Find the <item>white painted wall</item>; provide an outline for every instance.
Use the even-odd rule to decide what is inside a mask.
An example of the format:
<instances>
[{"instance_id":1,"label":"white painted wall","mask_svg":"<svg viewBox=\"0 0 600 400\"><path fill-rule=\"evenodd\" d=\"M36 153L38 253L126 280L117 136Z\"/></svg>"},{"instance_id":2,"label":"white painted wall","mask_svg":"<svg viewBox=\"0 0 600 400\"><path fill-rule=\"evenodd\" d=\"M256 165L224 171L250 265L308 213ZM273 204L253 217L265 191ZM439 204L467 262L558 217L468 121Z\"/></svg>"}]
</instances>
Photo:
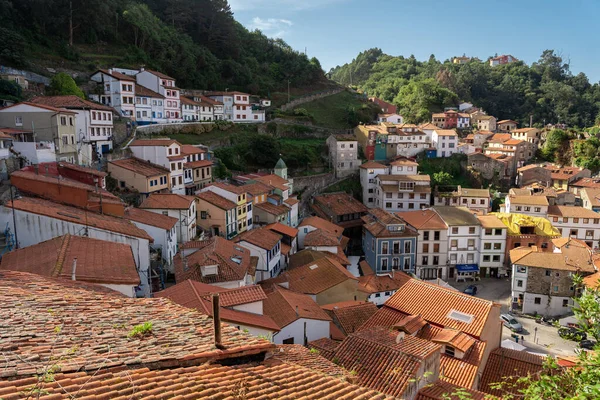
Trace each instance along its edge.
<instances>
[{"instance_id":1,"label":"white painted wall","mask_svg":"<svg viewBox=\"0 0 600 400\"><path fill-rule=\"evenodd\" d=\"M132 297L132 298L136 297L135 286L129 285L106 284L100 284L100 285L124 294L125 296Z\"/></svg>"},{"instance_id":2,"label":"white painted wall","mask_svg":"<svg viewBox=\"0 0 600 400\"><path fill-rule=\"evenodd\" d=\"M175 226L178 244L190 241L196 236L196 217L195 202L192 203L188 210L168 209L144 209L157 214L167 215L177 219L178 221Z\"/></svg>"},{"instance_id":3,"label":"white painted wall","mask_svg":"<svg viewBox=\"0 0 600 400\"><path fill-rule=\"evenodd\" d=\"M141 223L136 221L130 220L134 225L144 230L154 239L154 243L150 246L155 249L161 249L163 258L167 263L168 272L174 273L173 264L173 258L177 252L177 230L175 225L170 231L157 227Z\"/></svg>"},{"instance_id":4,"label":"white painted wall","mask_svg":"<svg viewBox=\"0 0 600 400\"><path fill-rule=\"evenodd\" d=\"M330 336L330 322L327 321L299 318L299 319L282 328L278 333L274 335L274 343L279 344L283 344L284 339L294 338L294 344L298 344L305 345L304 338L305 323L306 325L306 330L307 342L313 341L324 337L329 338Z\"/></svg>"},{"instance_id":5,"label":"white painted wall","mask_svg":"<svg viewBox=\"0 0 600 400\"><path fill-rule=\"evenodd\" d=\"M248 312L250 313L263 315L263 303L262 301L259 301L255 302L237 305L231 307L235 310Z\"/></svg>"}]
</instances>

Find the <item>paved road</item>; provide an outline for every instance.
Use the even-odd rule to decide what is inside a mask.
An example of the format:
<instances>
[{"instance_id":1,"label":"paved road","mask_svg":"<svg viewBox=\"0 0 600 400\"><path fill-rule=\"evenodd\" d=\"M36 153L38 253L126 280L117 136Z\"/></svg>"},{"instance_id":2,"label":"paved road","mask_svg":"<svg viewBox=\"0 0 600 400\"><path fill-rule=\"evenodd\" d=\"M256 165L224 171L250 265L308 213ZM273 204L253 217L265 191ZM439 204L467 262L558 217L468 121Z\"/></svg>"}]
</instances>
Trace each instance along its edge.
<instances>
[{"instance_id":1,"label":"paved road","mask_svg":"<svg viewBox=\"0 0 600 400\"><path fill-rule=\"evenodd\" d=\"M519 343L529 348L529 351L543 354L560 355L574 355L577 347L577 343L572 341L565 340L560 337L557 332L557 328L550 326L538 324L533 319L517 316L517 320L523 325L524 331L519 335ZM509 309L511 287L509 279L484 278L481 281L461 283L449 282L452 286L461 291L463 291L468 285L475 284L478 289L477 296L484 299L494 301L501 304L502 308L502 313L507 313ZM509 339L514 340L511 336L512 332L508 328L503 327L502 339ZM521 340L520 336L523 336L524 341Z\"/></svg>"}]
</instances>

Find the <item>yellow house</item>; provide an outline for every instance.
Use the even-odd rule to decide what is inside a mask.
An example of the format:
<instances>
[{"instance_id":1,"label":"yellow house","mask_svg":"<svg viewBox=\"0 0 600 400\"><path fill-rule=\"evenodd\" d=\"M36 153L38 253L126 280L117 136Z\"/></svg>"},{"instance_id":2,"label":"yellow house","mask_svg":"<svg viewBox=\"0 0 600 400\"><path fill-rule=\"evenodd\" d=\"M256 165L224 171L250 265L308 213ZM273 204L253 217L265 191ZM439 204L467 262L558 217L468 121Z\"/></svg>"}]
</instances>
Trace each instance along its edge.
<instances>
[{"instance_id":1,"label":"yellow house","mask_svg":"<svg viewBox=\"0 0 600 400\"><path fill-rule=\"evenodd\" d=\"M196 195L197 201L197 223L204 231L209 233L214 236L221 236L230 239L237 235L237 205L233 202L211 191L206 191Z\"/></svg>"},{"instance_id":2,"label":"yellow house","mask_svg":"<svg viewBox=\"0 0 600 400\"><path fill-rule=\"evenodd\" d=\"M153 193L168 193L170 188L169 169L134 157L122 159L108 162L108 171L111 177L117 180L118 187L121 189L137 190L142 196L142 200Z\"/></svg>"},{"instance_id":3,"label":"yellow house","mask_svg":"<svg viewBox=\"0 0 600 400\"><path fill-rule=\"evenodd\" d=\"M237 219L237 232L238 234L246 231L252 224L252 210L246 190L243 186L237 186L227 183L218 182L209 185L202 189L202 192L211 191L236 204L237 210L236 209Z\"/></svg>"}]
</instances>

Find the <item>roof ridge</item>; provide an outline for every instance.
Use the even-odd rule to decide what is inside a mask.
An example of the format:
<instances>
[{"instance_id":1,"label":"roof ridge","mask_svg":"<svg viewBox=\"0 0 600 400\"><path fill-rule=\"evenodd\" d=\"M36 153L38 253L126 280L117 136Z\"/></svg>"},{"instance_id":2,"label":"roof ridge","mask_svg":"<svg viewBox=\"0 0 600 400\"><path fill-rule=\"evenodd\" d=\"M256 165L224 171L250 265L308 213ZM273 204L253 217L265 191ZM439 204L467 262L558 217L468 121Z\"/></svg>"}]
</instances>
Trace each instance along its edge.
<instances>
[{"instance_id":1,"label":"roof ridge","mask_svg":"<svg viewBox=\"0 0 600 400\"><path fill-rule=\"evenodd\" d=\"M420 284L425 286L429 286L446 292L454 295L458 295L458 297L477 301L478 302L488 304L493 307L494 301L487 300L477 297L467 295L455 290L450 289L439 285L427 282L412 278L412 280Z\"/></svg>"},{"instance_id":2,"label":"roof ridge","mask_svg":"<svg viewBox=\"0 0 600 400\"><path fill-rule=\"evenodd\" d=\"M371 328L355 332L349 335L357 339L390 349L414 360L415 361L423 362L425 358L421 358L413 354L408 353L398 348L393 345L388 344L377 341L370 336L368 337L362 336L359 334L375 330L379 330L383 331L385 329L378 329L379 327L371 327ZM415 337L411 335L405 335L403 341L408 337L412 337L408 340L416 339L420 341L429 342L428 340ZM385 328L386 332L391 332L392 330L386 330ZM395 343L396 346L401 343Z\"/></svg>"},{"instance_id":3,"label":"roof ridge","mask_svg":"<svg viewBox=\"0 0 600 400\"><path fill-rule=\"evenodd\" d=\"M62 238L56 263L51 276L56 277L60 276L63 268L67 250L69 246L70 242L71 234L66 234Z\"/></svg>"}]
</instances>

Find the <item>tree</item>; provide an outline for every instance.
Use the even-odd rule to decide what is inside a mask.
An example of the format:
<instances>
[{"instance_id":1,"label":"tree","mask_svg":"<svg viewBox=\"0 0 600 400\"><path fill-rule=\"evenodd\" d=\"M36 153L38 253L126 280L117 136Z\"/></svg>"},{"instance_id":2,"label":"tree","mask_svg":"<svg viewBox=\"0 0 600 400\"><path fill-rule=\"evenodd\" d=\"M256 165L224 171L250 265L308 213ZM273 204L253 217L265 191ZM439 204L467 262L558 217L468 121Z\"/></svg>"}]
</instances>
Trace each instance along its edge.
<instances>
[{"instance_id":1,"label":"tree","mask_svg":"<svg viewBox=\"0 0 600 400\"><path fill-rule=\"evenodd\" d=\"M79 97L83 99L85 98L83 91L79 88L75 82L72 77L65 73L58 73L52 77L50 85L47 89L47 95L74 95Z\"/></svg>"},{"instance_id":2,"label":"tree","mask_svg":"<svg viewBox=\"0 0 600 400\"><path fill-rule=\"evenodd\" d=\"M0 98L7 99L15 101L20 101L22 94L22 90L21 86L14 82L8 80L0 79Z\"/></svg>"},{"instance_id":3,"label":"tree","mask_svg":"<svg viewBox=\"0 0 600 400\"><path fill-rule=\"evenodd\" d=\"M441 172L435 172L432 177L432 181L434 186L447 185L451 184L453 180L453 178L451 174L447 172L443 171L439 171Z\"/></svg>"},{"instance_id":4,"label":"tree","mask_svg":"<svg viewBox=\"0 0 600 400\"><path fill-rule=\"evenodd\" d=\"M559 149L564 150L564 145L566 144L568 149L569 135L565 131L558 129L554 129L547 134L547 138L543 148L541 152L544 159L551 161L555 161L557 157L556 153Z\"/></svg>"}]
</instances>

